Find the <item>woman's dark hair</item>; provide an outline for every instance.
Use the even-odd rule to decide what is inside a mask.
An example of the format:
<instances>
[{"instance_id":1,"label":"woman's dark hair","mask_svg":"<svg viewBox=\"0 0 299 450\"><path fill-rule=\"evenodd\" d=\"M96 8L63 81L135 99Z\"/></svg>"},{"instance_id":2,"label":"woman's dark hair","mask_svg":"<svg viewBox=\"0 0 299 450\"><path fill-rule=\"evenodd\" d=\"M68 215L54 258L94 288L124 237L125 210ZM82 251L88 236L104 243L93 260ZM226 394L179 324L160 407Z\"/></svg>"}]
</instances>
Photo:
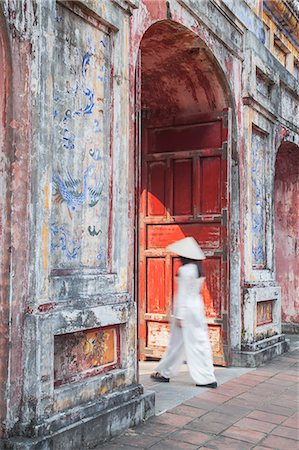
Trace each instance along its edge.
<instances>
[{"instance_id":1,"label":"woman's dark hair","mask_svg":"<svg viewBox=\"0 0 299 450\"><path fill-rule=\"evenodd\" d=\"M202 261L198 260L190 259L191 258L180 257L180 262L181 260L182 265L189 264L194 264L196 265L198 270L198 274L199 278L205 276L203 267L202 266Z\"/></svg>"}]
</instances>

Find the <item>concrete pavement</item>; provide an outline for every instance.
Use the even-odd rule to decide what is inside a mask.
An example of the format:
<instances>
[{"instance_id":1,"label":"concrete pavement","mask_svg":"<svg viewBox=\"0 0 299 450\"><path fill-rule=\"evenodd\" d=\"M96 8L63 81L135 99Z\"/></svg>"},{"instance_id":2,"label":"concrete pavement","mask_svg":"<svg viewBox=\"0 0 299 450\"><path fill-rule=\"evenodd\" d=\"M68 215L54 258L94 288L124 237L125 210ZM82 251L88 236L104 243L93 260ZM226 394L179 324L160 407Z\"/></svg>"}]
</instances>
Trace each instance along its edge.
<instances>
[{"instance_id":1,"label":"concrete pavement","mask_svg":"<svg viewBox=\"0 0 299 450\"><path fill-rule=\"evenodd\" d=\"M245 450L249 449L262 450L270 449L285 450L294 450L299 447L298 424L299 426L298 399L299 388L298 380L299 350L294 344L291 352L281 356L257 369L241 369L245 372L235 373L236 377L225 375L225 371L235 369L215 369L220 385L216 390L195 388L189 383L184 365L179 376L168 384L159 384L157 395L158 415L166 404L171 405L166 412L151 418L143 424L128 430L108 443L97 447L109 450L124 450L149 449L156 450L199 449L208 450L214 449ZM176 385L175 389L169 391L163 400L159 399L159 392L163 393L163 389L170 389L172 385ZM147 373L140 376L148 377ZM175 398L170 402L171 395ZM176 405L172 407L174 400Z\"/></svg>"}]
</instances>

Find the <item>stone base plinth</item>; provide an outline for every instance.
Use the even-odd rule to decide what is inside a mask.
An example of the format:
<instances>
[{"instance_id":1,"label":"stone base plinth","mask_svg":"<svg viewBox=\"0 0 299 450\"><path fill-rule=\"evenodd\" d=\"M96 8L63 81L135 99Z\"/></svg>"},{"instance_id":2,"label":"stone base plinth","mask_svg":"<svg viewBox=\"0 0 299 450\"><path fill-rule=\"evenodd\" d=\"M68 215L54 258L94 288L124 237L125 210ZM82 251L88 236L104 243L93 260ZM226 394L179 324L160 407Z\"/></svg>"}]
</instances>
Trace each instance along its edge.
<instances>
[{"instance_id":1,"label":"stone base plinth","mask_svg":"<svg viewBox=\"0 0 299 450\"><path fill-rule=\"evenodd\" d=\"M282 326L282 332L286 334L299 334L299 323L284 323L283 321Z\"/></svg>"},{"instance_id":2,"label":"stone base plinth","mask_svg":"<svg viewBox=\"0 0 299 450\"><path fill-rule=\"evenodd\" d=\"M288 351L290 346L289 340L285 339L285 335L281 334L276 336L258 341L251 344L247 344L243 346L241 352L234 351L232 355L232 365L239 367L257 367L265 362L270 360L277 356Z\"/></svg>"},{"instance_id":3,"label":"stone base plinth","mask_svg":"<svg viewBox=\"0 0 299 450\"><path fill-rule=\"evenodd\" d=\"M104 442L117 435L127 428L136 425L154 415L155 407L155 393L151 391L143 391L143 387L139 385L135 385L124 388L120 391L103 396L99 400L92 405L78 407L64 414L69 418L69 425L59 428L59 417L48 419L31 429L31 434L35 433L35 437L16 436L5 440L0 440L0 449L15 450L48 450L53 449L58 450L82 450L92 448ZM60 423L64 422L63 412L60 415ZM88 416L84 410L89 410ZM48 429L48 433L44 432Z\"/></svg>"}]
</instances>

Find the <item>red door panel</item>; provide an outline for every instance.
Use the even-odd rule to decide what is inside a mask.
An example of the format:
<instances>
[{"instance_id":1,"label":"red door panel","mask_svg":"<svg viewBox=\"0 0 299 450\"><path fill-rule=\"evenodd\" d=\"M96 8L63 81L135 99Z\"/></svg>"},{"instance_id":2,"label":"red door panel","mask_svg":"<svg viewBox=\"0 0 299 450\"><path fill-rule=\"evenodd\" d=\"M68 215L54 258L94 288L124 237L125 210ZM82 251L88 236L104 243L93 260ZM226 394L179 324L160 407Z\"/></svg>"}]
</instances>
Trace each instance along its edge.
<instances>
[{"instance_id":1,"label":"red door panel","mask_svg":"<svg viewBox=\"0 0 299 450\"><path fill-rule=\"evenodd\" d=\"M221 214L221 156L208 157L204 157L200 159L201 170L200 183L200 214Z\"/></svg>"},{"instance_id":2,"label":"red door panel","mask_svg":"<svg viewBox=\"0 0 299 450\"><path fill-rule=\"evenodd\" d=\"M165 278L165 258L147 258L147 280L155 280L154 283L147 282L147 313L155 313L164 314L166 313Z\"/></svg>"},{"instance_id":3,"label":"red door panel","mask_svg":"<svg viewBox=\"0 0 299 450\"><path fill-rule=\"evenodd\" d=\"M162 356L168 343L169 333L168 319L176 289L176 275L180 264L179 258L170 256L165 248L175 241L192 235L204 250L207 258L204 262L207 286L211 295L206 304L206 310L209 326L209 331L215 363L225 365L229 362L227 291L227 164L226 156L227 140L227 116L221 112L202 123L162 128L147 128L144 133L144 143L142 151L142 170L139 229L140 251L139 280L140 358L158 358Z\"/></svg>"},{"instance_id":4,"label":"red door panel","mask_svg":"<svg viewBox=\"0 0 299 450\"><path fill-rule=\"evenodd\" d=\"M159 224L148 224L146 228L147 242L147 247L143 250L152 249L163 249L177 240L191 236L196 239L200 246L206 248L208 243L208 248L213 249L218 249L221 244L221 223L191 223L187 224L183 223L179 224L171 224L161 223Z\"/></svg>"},{"instance_id":5,"label":"red door panel","mask_svg":"<svg viewBox=\"0 0 299 450\"><path fill-rule=\"evenodd\" d=\"M148 173L148 179L147 202L147 216L162 216L166 214L165 203L166 199L165 196L166 178L166 165L164 161L150 162L147 167Z\"/></svg>"},{"instance_id":6,"label":"red door panel","mask_svg":"<svg viewBox=\"0 0 299 450\"><path fill-rule=\"evenodd\" d=\"M186 214L191 215L193 214L193 174L192 159L188 159L178 160L178 159L173 161L173 215L182 215Z\"/></svg>"},{"instance_id":7,"label":"red door panel","mask_svg":"<svg viewBox=\"0 0 299 450\"><path fill-rule=\"evenodd\" d=\"M220 148L222 145L223 130L221 121L217 120L196 124L178 126L172 127L152 129L149 138L149 147L146 153L175 152L185 150L197 150L207 148Z\"/></svg>"}]
</instances>

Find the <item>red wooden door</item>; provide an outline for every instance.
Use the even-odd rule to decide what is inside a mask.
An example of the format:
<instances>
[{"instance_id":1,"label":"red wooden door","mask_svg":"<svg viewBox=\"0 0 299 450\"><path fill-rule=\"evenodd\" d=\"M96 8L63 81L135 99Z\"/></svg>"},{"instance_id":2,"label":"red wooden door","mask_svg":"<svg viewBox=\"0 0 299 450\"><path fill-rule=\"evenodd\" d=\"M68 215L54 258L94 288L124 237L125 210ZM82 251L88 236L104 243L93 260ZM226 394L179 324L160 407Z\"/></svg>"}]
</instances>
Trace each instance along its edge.
<instances>
[{"instance_id":1,"label":"red wooden door","mask_svg":"<svg viewBox=\"0 0 299 450\"><path fill-rule=\"evenodd\" d=\"M139 267L139 316L140 328L139 332L140 356L143 359L147 357L160 358L164 352L169 339L169 326L167 314L172 305L172 300L175 290L175 277L179 264L179 260L170 256L165 249L170 243L188 236L193 236L204 250L207 258L204 262L208 286L213 302L206 306L209 328L215 363L225 365L229 360L227 286L227 208L228 204L227 183L227 112L207 117L200 123L159 128L147 128L144 133L143 141L139 233L140 248Z\"/></svg>"}]
</instances>

